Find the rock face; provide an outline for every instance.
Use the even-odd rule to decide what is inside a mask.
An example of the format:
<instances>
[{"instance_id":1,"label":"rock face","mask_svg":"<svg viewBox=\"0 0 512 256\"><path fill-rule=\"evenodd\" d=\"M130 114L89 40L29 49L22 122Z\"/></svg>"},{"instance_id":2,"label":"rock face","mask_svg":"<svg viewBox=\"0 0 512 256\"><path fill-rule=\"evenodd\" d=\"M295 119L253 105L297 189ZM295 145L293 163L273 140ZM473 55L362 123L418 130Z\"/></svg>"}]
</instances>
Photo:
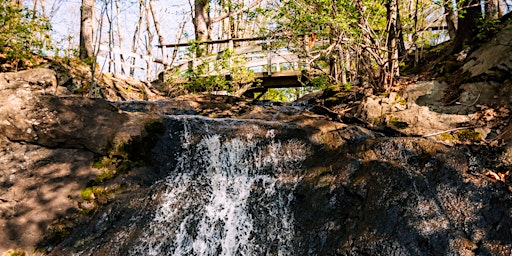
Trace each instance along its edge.
<instances>
[{"instance_id":1,"label":"rock face","mask_svg":"<svg viewBox=\"0 0 512 256\"><path fill-rule=\"evenodd\" d=\"M469 75L474 79L480 76L482 77L486 77L490 80L500 80L504 79L509 80L512 72L512 26L510 24L503 29L491 40L468 56L468 61L463 65L462 70L469 72Z\"/></svg>"},{"instance_id":2,"label":"rock face","mask_svg":"<svg viewBox=\"0 0 512 256\"><path fill-rule=\"evenodd\" d=\"M82 148L98 153L102 153L113 136L128 120L127 115L119 112L116 108L105 101L78 97L57 97L45 94L44 89L49 83L56 87L54 71L37 69L33 74L26 70L20 74L2 74L6 81L0 84L4 90L0 90L0 97L4 102L0 108L0 133L12 141L22 141L47 147Z\"/></svg>"},{"instance_id":3,"label":"rock face","mask_svg":"<svg viewBox=\"0 0 512 256\"><path fill-rule=\"evenodd\" d=\"M134 135L140 134L143 124L153 116L149 114L144 117L123 113L104 100L75 97L57 97L52 94L61 92L64 87L57 87L55 72L47 69L38 69L16 73L8 73L0 74L0 98L2 102L0 111L0 253L8 249L23 248L30 252L48 230L48 226L56 219L78 213L77 203L80 199L80 192L88 181L98 175L101 171L91 167L96 155L103 155L113 141L128 139Z\"/></svg>"},{"instance_id":4,"label":"rock face","mask_svg":"<svg viewBox=\"0 0 512 256\"><path fill-rule=\"evenodd\" d=\"M506 185L487 179L480 174L482 163L465 148L454 149L424 139L400 138L378 138L346 147L315 164L313 175L306 177L297 188L297 203L294 209L297 213L299 228L304 235L302 239L308 250L327 255L336 253L342 255L508 255L512 249L510 245L511 232L509 228L511 224L509 218L502 218L510 214L511 194Z\"/></svg>"},{"instance_id":5,"label":"rock face","mask_svg":"<svg viewBox=\"0 0 512 256\"><path fill-rule=\"evenodd\" d=\"M68 255L76 253L83 255L133 255L153 252L155 255L165 253L191 254L201 252L201 240L213 247L219 246L217 253L230 251L298 255L509 255L512 251L512 221L508 217L512 208L512 194L508 187L509 181L500 182L487 177L482 173L485 166L481 159L466 146L450 147L421 138L388 138L359 127L339 124L335 129L317 129L322 126L314 122L307 126L252 120L216 119L187 116L172 116L162 119L166 129L153 151L155 172L161 174L154 177L154 184L124 194L95 214L87 224L75 230L71 236L50 253L50 255ZM244 236L243 227L231 231L226 223L232 223L234 216L224 214L233 210L240 216L249 216L245 220L251 227L247 244L237 246L226 242L231 232L242 241ZM221 184L230 184L222 194L222 207L218 209L219 221L204 217L219 195L214 184L216 170L223 174ZM269 163L283 161L287 164L269 169L252 168L245 174L243 166L251 166L260 161ZM247 195L236 208L231 208L232 190L238 195ZM231 183L231 179L251 180L251 173L259 174L245 190L241 190L245 183ZM280 221L275 221L272 202L278 202L285 210L279 213ZM272 154L270 149L278 145L281 150L291 144L302 146ZM285 160L293 156L304 156L299 166ZM215 229L205 234L203 221ZM272 183L261 181L275 177ZM279 188L277 193L269 183ZM270 246L264 250L260 247L265 244Z\"/></svg>"},{"instance_id":6,"label":"rock face","mask_svg":"<svg viewBox=\"0 0 512 256\"><path fill-rule=\"evenodd\" d=\"M33 248L47 230L48 225L57 218L75 213L77 209L72 203L80 197L80 191L87 181L95 177L99 170L90 167L95 154L103 151L114 130L120 127L127 118L107 103L103 101L74 98L60 98L45 94L49 86L52 92L56 89L56 75L52 70L37 69L39 70L0 74L0 98L3 103L0 107L0 235L0 252L12 248ZM90 120L102 120L99 124Z\"/></svg>"},{"instance_id":7,"label":"rock face","mask_svg":"<svg viewBox=\"0 0 512 256\"><path fill-rule=\"evenodd\" d=\"M35 245L52 255L133 255L190 254L308 255L510 255L512 251L512 191L509 171L512 162L494 158L501 152L475 146L448 146L425 138L389 137L363 127L335 122L294 105L256 104L230 97L202 96L176 99L165 102L110 103L105 100L51 96L46 88L54 83L51 75L41 80L36 78L14 79L21 74L0 75L0 98L5 104L0 107L0 252L19 247L30 251ZM105 171L91 167L100 155L120 160L127 156L133 161L116 177L101 186L114 188L99 208L84 212L87 201L81 193L86 184L103 176ZM431 110L437 106L426 106L423 96L412 87L407 97L417 105ZM39 242L48 231L48 225L58 218L53 230L61 239ZM78 219L73 230L54 228L64 221L70 221L71 216ZM390 95L386 100L392 108L397 98ZM435 98L436 90L429 87L428 97ZM112 143L126 152L110 151ZM149 123L156 126L155 133L149 134ZM37 70L45 75L52 71ZM465 121L453 119L453 124ZM506 128L502 137L509 136Z\"/></svg>"},{"instance_id":8,"label":"rock face","mask_svg":"<svg viewBox=\"0 0 512 256\"><path fill-rule=\"evenodd\" d=\"M75 214L78 212L75 202L80 199L80 192L87 182L99 174L99 170L91 167L94 157L94 153L80 149L52 149L41 146L8 141L5 137L0 140L0 233L1 240L0 245L0 251L4 252L10 249L21 248L31 252L35 246L48 231L48 227L54 220Z\"/></svg>"}]
</instances>

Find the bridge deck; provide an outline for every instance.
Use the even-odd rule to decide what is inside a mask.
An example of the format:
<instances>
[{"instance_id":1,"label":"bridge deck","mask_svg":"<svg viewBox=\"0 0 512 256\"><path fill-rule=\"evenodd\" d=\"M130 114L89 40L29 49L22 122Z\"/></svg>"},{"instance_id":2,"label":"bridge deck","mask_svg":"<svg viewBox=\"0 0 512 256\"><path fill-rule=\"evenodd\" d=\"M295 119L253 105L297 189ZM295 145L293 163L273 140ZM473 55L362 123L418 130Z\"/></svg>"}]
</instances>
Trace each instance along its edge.
<instances>
[{"instance_id":1,"label":"bridge deck","mask_svg":"<svg viewBox=\"0 0 512 256\"><path fill-rule=\"evenodd\" d=\"M282 71L278 72L275 72L270 75L266 72L261 72L255 73L255 78L261 81L261 87L268 88L282 88L297 87L301 87L305 81L304 77L301 71Z\"/></svg>"}]
</instances>

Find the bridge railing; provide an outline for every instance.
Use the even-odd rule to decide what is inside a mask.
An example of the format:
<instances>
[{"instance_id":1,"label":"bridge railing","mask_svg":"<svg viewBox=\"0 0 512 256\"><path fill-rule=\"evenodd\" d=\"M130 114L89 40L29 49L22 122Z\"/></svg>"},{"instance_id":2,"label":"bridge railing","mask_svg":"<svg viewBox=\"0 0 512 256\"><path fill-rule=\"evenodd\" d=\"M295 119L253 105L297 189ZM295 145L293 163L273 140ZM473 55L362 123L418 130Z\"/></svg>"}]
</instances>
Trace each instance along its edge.
<instances>
[{"instance_id":1,"label":"bridge railing","mask_svg":"<svg viewBox=\"0 0 512 256\"><path fill-rule=\"evenodd\" d=\"M229 55L229 58L238 58L243 60L246 69L253 72L259 76L270 76L277 75L281 72L299 71L307 68L303 59L291 52L287 48L269 49L268 42L259 42L259 43L232 48L233 54ZM204 65L208 66L207 71L203 75L207 76L216 75L229 75L230 71L226 69L220 71L218 63L223 60L223 54L230 48L227 48L203 57L187 57L179 59L175 61L176 65L171 68L176 73L181 76L185 76L186 72L193 70L200 65ZM225 40L219 40L219 43L225 43ZM181 44L177 46L182 47L186 45Z\"/></svg>"}]
</instances>

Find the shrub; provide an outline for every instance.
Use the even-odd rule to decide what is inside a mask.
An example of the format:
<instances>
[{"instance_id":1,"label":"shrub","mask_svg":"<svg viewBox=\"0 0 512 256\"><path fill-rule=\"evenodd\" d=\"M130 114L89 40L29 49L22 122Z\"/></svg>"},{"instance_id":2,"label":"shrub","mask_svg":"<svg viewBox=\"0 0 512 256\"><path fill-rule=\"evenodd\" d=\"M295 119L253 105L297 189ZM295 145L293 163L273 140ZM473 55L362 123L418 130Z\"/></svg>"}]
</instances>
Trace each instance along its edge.
<instances>
[{"instance_id":1,"label":"shrub","mask_svg":"<svg viewBox=\"0 0 512 256\"><path fill-rule=\"evenodd\" d=\"M46 34L50 29L49 22L45 19L37 17L34 12L25 8L21 8L7 0L0 0L0 63L2 66L0 69L9 69L5 67L15 70L27 66L33 59L33 53L40 53L43 49L46 38Z\"/></svg>"}]
</instances>

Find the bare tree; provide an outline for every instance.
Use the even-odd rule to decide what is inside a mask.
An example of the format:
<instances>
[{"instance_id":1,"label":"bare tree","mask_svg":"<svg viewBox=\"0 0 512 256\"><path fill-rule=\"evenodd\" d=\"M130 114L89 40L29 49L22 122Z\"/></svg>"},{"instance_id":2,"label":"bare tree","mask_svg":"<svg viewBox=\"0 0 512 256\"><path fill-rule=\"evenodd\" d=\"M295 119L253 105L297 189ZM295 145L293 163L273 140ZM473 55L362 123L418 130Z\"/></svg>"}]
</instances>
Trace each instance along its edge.
<instances>
[{"instance_id":1,"label":"bare tree","mask_svg":"<svg viewBox=\"0 0 512 256\"><path fill-rule=\"evenodd\" d=\"M144 13L144 2L141 0L139 0L139 17L135 29L132 40L132 44L131 51L133 52L137 52L137 50L141 44L141 33L143 21ZM132 58L131 62L130 73L131 76L134 76L135 70L134 65L135 67L135 58Z\"/></svg>"},{"instance_id":2,"label":"bare tree","mask_svg":"<svg viewBox=\"0 0 512 256\"><path fill-rule=\"evenodd\" d=\"M152 50L153 46L152 44L154 37L154 35L152 31L151 26L150 14L151 12L149 4L145 1L145 13L144 13L146 25L146 39L145 43L146 51L146 56L152 56ZM152 75L152 63L151 59L146 59L147 66L146 73L146 79L149 81Z\"/></svg>"},{"instance_id":3,"label":"bare tree","mask_svg":"<svg viewBox=\"0 0 512 256\"><path fill-rule=\"evenodd\" d=\"M119 0L115 0L116 13L117 27L117 31L119 48L122 49L123 49L123 38L122 34L120 20L121 15L120 10ZM122 53L120 55L121 64L122 62L124 65L125 59ZM120 66L122 74L125 74L125 70L123 65Z\"/></svg>"},{"instance_id":4,"label":"bare tree","mask_svg":"<svg viewBox=\"0 0 512 256\"><path fill-rule=\"evenodd\" d=\"M93 22L94 14L95 0L82 0L81 11L80 36L79 42L80 47L79 51L80 53L79 55L80 59L89 59L94 57L93 43L94 29Z\"/></svg>"},{"instance_id":5,"label":"bare tree","mask_svg":"<svg viewBox=\"0 0 512 256\"><path fill-rule=\"evenodd\" d=\"M398 39L399 33L397 29L397 23L399 22L398 15L398 0L390 0L385 4L387 11L387 41L386 43L388 51L388 60L387 62L384 83L385 81L385 88L388 92L393 85L395 78L399 76L399 59L398 61L399 53L399 44Z\"/></svg>"},{"instance_id":6,"label":"bare tree","mask_svg":"<svg viewBox=\"0 0 512 256\"><path fill-rule=\"evenodd\" d=\"M209 0L194 0L194 8L193 23L195 31L195 37L196 41L206 41L210 39L211 23L209 9L210 4ZM207 48L204 45L198 48L196 55L200 56L205 54Z\"/></svg>"},{"instance_id":7,"label":"bare tree","mask_svg":"<svg viewBox=\"0 0 512 256\"><path fill-rule=\"evenodd\" d=\"M160 45L166 44L165 43L165 42L160 23L159 19L156 14L155 5L153 0L149 0L149 5L154 24L158 39ZM162 58L164 65L164 69L167 69L166 59L168 58L166 51L166 47L161 47Z\"/></svg>"}]
</instances>

